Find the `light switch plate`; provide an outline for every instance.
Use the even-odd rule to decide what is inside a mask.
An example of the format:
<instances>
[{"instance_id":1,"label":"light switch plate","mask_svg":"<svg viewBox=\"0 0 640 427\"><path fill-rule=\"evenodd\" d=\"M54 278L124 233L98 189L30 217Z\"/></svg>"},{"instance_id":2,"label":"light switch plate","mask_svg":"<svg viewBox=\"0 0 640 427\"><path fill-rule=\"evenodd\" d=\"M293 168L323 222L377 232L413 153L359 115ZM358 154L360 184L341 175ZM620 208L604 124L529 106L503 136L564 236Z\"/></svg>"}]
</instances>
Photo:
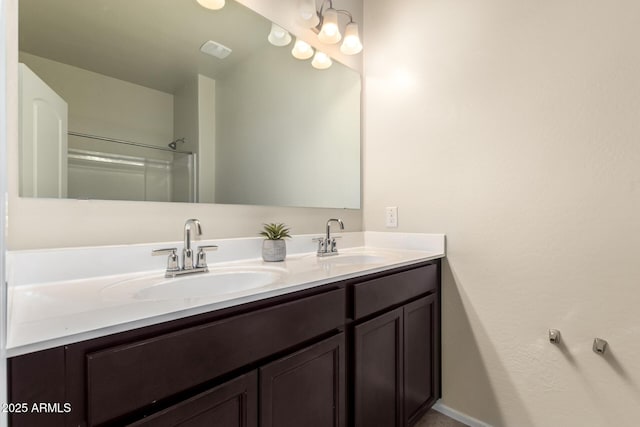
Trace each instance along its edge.
<instances>
[{"instance_id":1,"label":"light switch plate","mask_svg":"<svg viewBox=\"0 0 640 427\"><path fill-rule=\"evenodd\" d=\"M391 228L397 228L398 226L398 208L396 207L386 207L385 210L385 223L386 227Z\"/></svg>"}]
</instances>

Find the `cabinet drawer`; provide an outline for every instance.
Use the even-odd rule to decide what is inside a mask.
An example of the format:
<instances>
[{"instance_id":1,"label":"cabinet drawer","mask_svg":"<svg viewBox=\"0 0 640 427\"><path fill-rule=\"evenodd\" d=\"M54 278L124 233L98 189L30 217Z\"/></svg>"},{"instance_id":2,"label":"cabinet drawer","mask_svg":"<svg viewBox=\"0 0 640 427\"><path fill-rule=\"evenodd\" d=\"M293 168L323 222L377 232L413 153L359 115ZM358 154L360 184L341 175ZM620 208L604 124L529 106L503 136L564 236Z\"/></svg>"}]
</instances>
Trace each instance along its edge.
<instances>
[{"instance_id":1,"label":"cabinet drawer","mask_svg":"<svg viewBox=\"0 0 640 427\"><path fill-rule=\"evenodd\" d=\"M437 264L432 264L426 266L379 278L354 285L354 315L356 319L366 316L418 296L437 289L438 277L438 268Z\"/></svg>"},{"instance_id":2,"label":"cabinet drawer","mask_svg":"<svg viewBox=\"0 0 640 427\"><path fill-rule=\"evenodd\" d=\"M113 419L263 358L343 325L345 309L345 289L340 289L272 307L167 334L141 341L87 354L87 384L89 425L96 425Z\"/></svg>"}]
</instances>

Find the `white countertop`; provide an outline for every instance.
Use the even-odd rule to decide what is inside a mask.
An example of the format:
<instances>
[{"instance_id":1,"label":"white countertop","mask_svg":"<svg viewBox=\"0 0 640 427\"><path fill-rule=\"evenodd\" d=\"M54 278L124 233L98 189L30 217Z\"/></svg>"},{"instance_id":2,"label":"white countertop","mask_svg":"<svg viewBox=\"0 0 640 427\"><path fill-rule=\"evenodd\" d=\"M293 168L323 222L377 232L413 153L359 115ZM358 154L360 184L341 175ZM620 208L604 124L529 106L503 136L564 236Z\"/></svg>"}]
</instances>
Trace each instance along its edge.
<instances>
[{"instance_id":1,"label":"white countertop","mask_svg":"<svg viewBox=\"0 0 640 427\"><path fill-rule=\"evenodd\" d=\"M235 261L211 262L216 256L210 256L209 266L212 271L242 269L268 271L276 279L266 286L239 292L231 291L221 295L147 300L132 297L140 283L152 281L164 281L163 267L141 271L130 271L130 267L122 266L116 275L91 275L91 268L85 267L80 275L74 270L64 275L65 266L60 266L58 254L51 251L22 251L8 256L12 272L9 276L7 353L9 357L80 341L203 313L394 268L444 257L444 235L414 235L391 233L356 233L344 239L347 243L339 256L320 258L308 249L308 235L290 245L293 250L284 262L268 263L258 258L246 258ZM40 276L20 272L36 257L44 266L40 271ZM61 250L77 262L82 262L81 256L95 249ZM244 245L254 245L253 239L244 239ZM212 273L198 273L187 277L203 276ZM215 243L232 245L237 243L228 241ZM60 270L55 273L46 266ZM103 258L99 264L109 264ZM52 277L59 280L45 281ZM141 252L139 247L131 249Z\"/></svg>"}]
</instances>

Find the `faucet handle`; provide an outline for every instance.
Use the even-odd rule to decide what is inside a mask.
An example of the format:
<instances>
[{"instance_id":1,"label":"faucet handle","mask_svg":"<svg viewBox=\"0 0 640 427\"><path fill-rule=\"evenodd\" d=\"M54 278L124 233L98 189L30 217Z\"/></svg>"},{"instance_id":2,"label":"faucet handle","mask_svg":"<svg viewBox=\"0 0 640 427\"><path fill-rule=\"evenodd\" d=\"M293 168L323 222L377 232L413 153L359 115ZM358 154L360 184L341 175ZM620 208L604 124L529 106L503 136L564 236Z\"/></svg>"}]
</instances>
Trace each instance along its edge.
<instances>
[{"instance_id":1,"label":"faucet handle","mask_svg":"<svg viewBox=\"0 0 640 427\"><path fill-rule=\"evenodd\" d=\"M167 267L167 271L170 272L178 271L179 269L178 257L176 253L177 248L165 248L161 249L152 250L152 256L162 255L164 254L168 254Z\"/></svg>"},{"instance_id":2,"label":"faucet handle","mask_svg":"<svg viewBox=\"0 0 640 427\"><path fill-rule=\"evenodd\" d=\"M317 251L318 253L322 253L324 250L325 246L327 243L324 237L316 237L318 238L313 238L312 241L317 242L318 242L318 247Z\"/></svg>"},{"instance_id":3,"label":"faucet handle","mask_svg":"<svg viewBox=\"0 0 640 427\"><path fill-rule=\"evenodd\" d=\"M206 253L206 251L215 251L219 248L218 247L217 245L204 245L198 247L197 260L196 268L207 268Z\"/></svg>"}]
</instances>

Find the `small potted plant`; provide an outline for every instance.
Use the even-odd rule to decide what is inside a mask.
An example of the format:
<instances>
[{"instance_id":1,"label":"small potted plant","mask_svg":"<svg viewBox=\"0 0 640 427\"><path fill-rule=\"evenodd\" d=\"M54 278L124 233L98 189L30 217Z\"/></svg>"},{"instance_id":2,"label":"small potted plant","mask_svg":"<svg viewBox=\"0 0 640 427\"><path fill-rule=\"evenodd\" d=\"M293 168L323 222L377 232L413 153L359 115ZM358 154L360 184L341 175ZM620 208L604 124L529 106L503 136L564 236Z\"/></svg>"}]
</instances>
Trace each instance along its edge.
<instances>
[{"instance_id":1,"label":"small potted plant","mask_svg":"<svg viewBox=\"0 0 640 427\"><path fill-rule=\"evenodd\" d=\"M280 223L270 223L268 224L264 224L263 230L259 234L265 237L262 249L262 257L264 261L271 262L275 262L284 261L286 254L286 247L285 238L290 238L290 229L285 226L287 225Z\"/></svg>"}]
</instances>

